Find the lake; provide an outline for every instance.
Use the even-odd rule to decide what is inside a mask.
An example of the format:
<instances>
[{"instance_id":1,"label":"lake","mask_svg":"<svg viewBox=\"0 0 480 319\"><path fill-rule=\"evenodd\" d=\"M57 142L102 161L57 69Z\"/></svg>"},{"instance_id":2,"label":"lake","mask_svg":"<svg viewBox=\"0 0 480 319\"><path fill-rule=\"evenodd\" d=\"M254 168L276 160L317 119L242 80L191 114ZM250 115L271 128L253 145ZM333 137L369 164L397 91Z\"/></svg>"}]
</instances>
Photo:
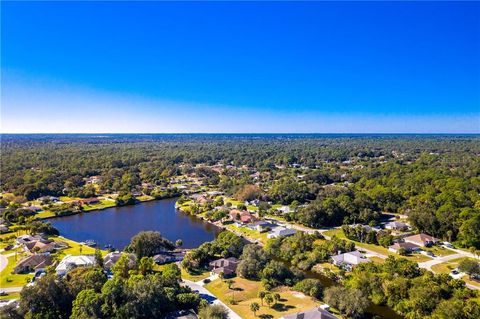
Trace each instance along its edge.
<instances>
[{"instance_id":1,"label":"lake","mask_svg":"<svg viewBox=\"0 0 480 319\"><path fill-rule=\"evenodd\" d=\"M131 237L141 231L151 230L161 232L164 237L174 242L180 238L183 242L182 248L194 248L205 242L213 240L220 231L219 228L198 218L176 210L175 206L176 198L146 202L130 206L117 207L74 215L49 219L48 221L59 230L61 235L79 242L91 239L97 242L101 248L110 243L116 249L122 249L129 244Z\"/></svg>"}]
</instances>

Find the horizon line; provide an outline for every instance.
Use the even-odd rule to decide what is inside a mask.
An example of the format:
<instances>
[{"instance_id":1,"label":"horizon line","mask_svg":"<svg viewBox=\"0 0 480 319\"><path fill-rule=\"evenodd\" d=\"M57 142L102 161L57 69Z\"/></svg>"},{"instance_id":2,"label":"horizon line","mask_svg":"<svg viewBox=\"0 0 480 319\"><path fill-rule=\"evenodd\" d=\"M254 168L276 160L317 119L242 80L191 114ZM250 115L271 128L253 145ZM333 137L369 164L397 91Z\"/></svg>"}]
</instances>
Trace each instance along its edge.
<instances>
[{"instance_id":1,"label":"horizon line","mask_svg":"<svg viewBox=\"0 0 480 319\"><path fill-rule=\"evenodd\" d=\"M469 132L1 132L0 135L96 135L100 134L109 135L120 135L124 134L141 135L155 134L158 135L167 135L171 134L182 135L211 135L215 134L232 135L266 135L264 134L278 135L291 134L289 135L316 134L348 135L346 134L359 135L371 134L378 135L480 135L480 132L475 133Z\"/></svg>"}]
</instances>

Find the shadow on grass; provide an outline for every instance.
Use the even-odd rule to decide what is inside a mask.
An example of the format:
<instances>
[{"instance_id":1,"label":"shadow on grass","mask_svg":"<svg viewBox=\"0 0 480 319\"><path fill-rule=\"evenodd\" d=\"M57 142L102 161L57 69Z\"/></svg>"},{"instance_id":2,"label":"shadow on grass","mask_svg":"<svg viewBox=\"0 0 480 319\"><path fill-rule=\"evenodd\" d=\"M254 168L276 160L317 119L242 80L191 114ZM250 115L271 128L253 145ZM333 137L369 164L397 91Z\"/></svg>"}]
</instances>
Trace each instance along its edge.
<instances>
[{"instance_id":1,"label":"shadow on grass","mask_svg":"<svg viewBox=\"0 0 480 319\"><path fill-rule=\"evenodd\" d=\"M273 315L267 314L262 314L258 316L259 318L264 319L273 319Z\"/></svg>"},{"instance_id":2,"label":"shadow on grass","mask_svg":"<svg viewBox=\"0 0 480 319\"><path fill-rule=\"evenodd\" d=\"M278 303L272 306L273 309L279 312L284 312L295 308L294 306L290 305L280 304L282 303Z\"/></svg>"}]
</instances>

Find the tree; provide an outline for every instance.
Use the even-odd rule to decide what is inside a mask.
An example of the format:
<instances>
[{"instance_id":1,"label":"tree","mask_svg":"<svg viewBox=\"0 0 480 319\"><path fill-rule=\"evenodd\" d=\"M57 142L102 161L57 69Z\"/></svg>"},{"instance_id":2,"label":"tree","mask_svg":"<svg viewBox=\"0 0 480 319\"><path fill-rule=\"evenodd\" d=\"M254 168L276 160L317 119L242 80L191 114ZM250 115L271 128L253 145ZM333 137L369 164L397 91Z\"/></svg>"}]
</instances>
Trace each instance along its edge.
<instances>
[{"instance_id":1,"label":"tree","mask_svg":"<svg viewBox=\"0 0 480 319\"><path fill-rule=\"evenodd\" d=\"M471 278L475 276L480 276L480 263L475 260L469 259L464 259L459 263L458 268L461 272L463 272L467 273L470 277Z\"/></svg>"},{"instance_id":2,"label":"tree","mask_svg":"<svg viewBox=\"0 0 480 319\"><path fill-rule=\"evenodd\" d=\"M181 239L177 239L175 242L175 246L177 247L181 247L183 245L183 241Z\"/></svg>"},{"instance_id":3,"label":"tree","mask_svg":"<svg viewBox=\"0 0 480 319\"><path fill-rule=\"evenodd\" d=\"M131 271L137 268L136 267L136 260L135 255L131 254L122 254L117 262L113 265L112 270L114 274L114 275L118 276L122 278L128 278Z\"/></svg>"},{"instance_id":4,"label":"tree","mask_svg":"<svg viewBox=\"0 0 480 319\"><path fill-rule=\"evenodd\" d=\"M20 311L25 314L27 318L54 318L65 319L69 318L71 311L71 306L73 298L66 284L61 280L58 281L55 274L48 274L38 280L35 285L29 286L25 286L21 292L20 297Z\"/></svg>"},{"instance_id":5,"label":"tree","mask_svg":"<svg viewBox=\"0 0 480 319\"><path fill-rule=\"evenodd\" d=\"M103 268L104 267L104 263L101 251L98 247L95 250L95 257L96 265L101 268Z\"/></svg>"},{"instance_id":6,"label":"tree","mask_svg":"<svg viewBox=\"0 0 480 319\"><path fill-rule=\"evenodd\" d=\"M144 276L147 274L152 272L153 268L154 262L152 257L142 257L139 262L138 265L139 272Z\"/></svg>"},{"instance_id":7,"label":"tree","mask_svg":"<svg viewBox=\"0 0 480 319\"><path fill-rule=\"evenodd\" d=\"M268 293L270 294L266 294L264 298L265 301L270 308L273 303L275 301L273 296L271 295L273 294Z\"/></svg>"},{"instance_id":8,"label":"tree","mask_svg":"<svg viewBox=\"0 0 480 319\"><path fill-rule=\"evenodd\" d=\"M318 279L309 278L301 281L296 284L295 283L294 289L299 291L305 294L313 297L317 299L321 298L323 294L323 287L321 283Z\"/></svg>"},{"instance_id":9,"label":"tree","mask_svg":"<svg viewBox=\"0 0 480 319\"><path fill-rule=\"evenodd\" d=\"M104 272L102 268L96 267L78 267L68 272L64 278L64 282L67 286L72 296L76 296L80 291L88 289L92 289L96 292L100 292L102 287L107 280L107 277Z\"/></svg>"},{"instance_id":10,"label":"tree","mask_svg":"<svg viewBox=\"0 0 480 319\"><path fill-rule=\"evenodd\" d=\"M341 313L346 315L348 317L356 318L360 318L366 310L369 305L369 301L363 294L360 290L356 289L352 289L339 286L333 286L325 289L325 302L341 311Z\"/></svg>"},{"instance_id":11,"label":"tree","mask_svg":"<svg viewBox=\"0 0 480 319\"><path fill-rule=\"evenodd\" d=\"M261 307L257 304L259 303L253 302L250 305L250 309L254 314L255 318L256 317L256 313L260 308Z\"/></svg>"},{"instance_id":12,"label":"tree","mask_svg":"<svg viewBox=\"0 0 480 319\"><path fill-rule=\"evenodd\" d=\"M201 308L199 312L199 318L202 319L228 319L228 312L226 308L225 310L225 307L221 305L208 305L206 306Z\"/></svg>"},{"instance_id":13,"label":"tree","mask_svg":"<svg viewBox=\"0 0 480 319\"><path fill-rule=\"evenodd\" d=\"M258 295L258 299L259 297L261 301L261 305L263 306L263 301L267 293L264 291L259 291L257 297Z\"/></svg>"},{"instance_id":14,"label":"tree","mask_svg":"<svg viewBox=\"0 0 480 319\"><path fill-rule=\"evenodd\" d=\"M147 257L151 257L160 252L164 250L170 250L175 248L172 242L162 237L161 232L151 231L144 231L140 232L132 238L130 243L125 250L136 254L137 258Z\"/></svg>"},{"instance_id":15,"label":"tree","mask_svg":"<svg viewBox=\"0 0 480 319\"><path fill-rule=\"evenodd\" d=\"M245 185L239 190L238 190L234 196L237 200L242 201L249 201L255 199L259 197L261 192L259 187L256 185Z\"/></svg>"},{"instance_id":16,"label":"tree","mask_svg":"<svg viewBox=\"0 0 480 319\"><path fill-rule=\"evenodd\" d=\"M263 248L257 245L246 245L240 258L241 260L238 266L236 271L239 276L249 279L258 280L261 273L265 266L269 260L268 254L263 250Z\"/></svg>"},{"instance_id":17,"label":"tree","mask_svg":"<svg viewBox=\"0 0 480 319\"><path fill-rule=\"evenodd\" d=\"M274 292L273 297L275 304L279 302L281 298L280 294L279 293L275 293Z\"/></svg>"},{"instance_id":18,"label":"tree","mask_svg":"<svg viewBox=\"0 0 480 319\"><path fill-rule=\"evenodd\" d=\"M72 312L71 318L86 319L103 318L101 310L101 306L104 301L101 294L96 292L92 289L81 290L77 296L73 303Z\"/></svg>"}]
</instances>

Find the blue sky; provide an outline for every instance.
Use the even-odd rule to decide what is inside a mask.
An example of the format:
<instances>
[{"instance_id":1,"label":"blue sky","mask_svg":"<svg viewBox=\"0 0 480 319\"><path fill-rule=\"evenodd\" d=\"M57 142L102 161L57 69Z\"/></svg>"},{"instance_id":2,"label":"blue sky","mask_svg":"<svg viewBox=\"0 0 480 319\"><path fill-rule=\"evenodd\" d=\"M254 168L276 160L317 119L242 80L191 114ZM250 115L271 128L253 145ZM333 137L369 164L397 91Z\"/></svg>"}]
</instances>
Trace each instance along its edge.
<instances>
[{"instance_id":1,"label":"blue sky","mask_svg":"<svg viewBox=\"0 0 480 319\"><path fill-rule=\"evenodd\" d=\"M1 116L2 132L332 132L480 133L480 3L418 2L311 2L307 3L269 2L200 3L156 2L81 2L77 3L57 2L1 2Z\"/></svg>"}]
</instances>

